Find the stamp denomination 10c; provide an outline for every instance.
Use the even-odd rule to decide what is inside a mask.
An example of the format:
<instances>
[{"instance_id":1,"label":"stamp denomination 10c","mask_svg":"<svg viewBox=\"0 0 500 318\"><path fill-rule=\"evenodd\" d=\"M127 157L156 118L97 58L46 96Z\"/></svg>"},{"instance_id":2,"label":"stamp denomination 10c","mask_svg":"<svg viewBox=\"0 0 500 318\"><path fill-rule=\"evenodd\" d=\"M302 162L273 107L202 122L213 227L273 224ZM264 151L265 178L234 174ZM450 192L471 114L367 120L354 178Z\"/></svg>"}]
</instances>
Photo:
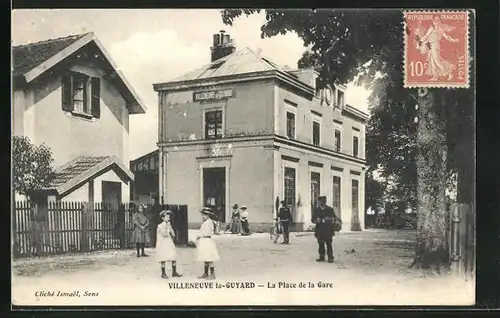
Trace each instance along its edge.
<instances>
[{"instance_id":1,"label":"stamp denomination 10c","mask_svg":"<svg viewBox=\"0 0 500 318\"><path fill-rule=\"evenodd\" d=\"M417 87L469 88L469 18L468 11L404 11L405 28L404 67L404 86L408 88Z\"/></svg>"}]
</instances>

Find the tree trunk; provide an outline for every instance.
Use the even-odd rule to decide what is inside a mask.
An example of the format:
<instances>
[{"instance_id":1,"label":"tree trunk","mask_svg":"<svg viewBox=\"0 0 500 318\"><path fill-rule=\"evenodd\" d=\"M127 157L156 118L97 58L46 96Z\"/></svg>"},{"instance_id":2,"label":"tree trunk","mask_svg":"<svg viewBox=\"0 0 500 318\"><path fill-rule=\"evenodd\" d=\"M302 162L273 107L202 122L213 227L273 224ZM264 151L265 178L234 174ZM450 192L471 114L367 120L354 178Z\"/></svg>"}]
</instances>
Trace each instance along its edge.
<instances>
[{"instance_id":1,"label":"tree trunk","mask_svg":"<svg viewBox=\"0 0 500 318\"><path fill-rule=\"evenodd\" d=\"M436 105L435 92L420 88L418 98L418 104L417 147L418 151L416 163L417 167L417 200L418 204L417 225L417 244L414 265L418 267L426 267L432 263L445 261L440 257L432 257L437 252L445 252L447 243L446 200L445 192L446 184L446 159L447 153L445 127L443 119L439 115L440 108L446 105Z\"/></svg>"},{"instance_id":2,"label":"tree trunk","mask_svg":"<svg viewBox=\"0 0 500 318\"><path fill-rule=\"evenodd\" d=\"M475 157L475 141L474 108L472 104L470 107L464 109L464 114L462 118L460 126L463 132L461 140L460 155L462 159L461 164L458 170L458 185L457 198L458 202L468 204L474 207L475 171L475 163L474 165Z\"/></svg>"}]
</instances>

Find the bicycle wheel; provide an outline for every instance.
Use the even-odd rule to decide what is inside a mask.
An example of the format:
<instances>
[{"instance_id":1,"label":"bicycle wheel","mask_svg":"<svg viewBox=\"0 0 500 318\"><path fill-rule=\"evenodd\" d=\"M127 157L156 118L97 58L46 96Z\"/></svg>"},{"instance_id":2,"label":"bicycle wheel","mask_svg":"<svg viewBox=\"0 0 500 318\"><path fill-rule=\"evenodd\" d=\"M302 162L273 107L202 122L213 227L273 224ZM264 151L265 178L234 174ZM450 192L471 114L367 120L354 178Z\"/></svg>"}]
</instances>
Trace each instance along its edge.
<instances>
[{"instance_id":1,"label":"bicycle wheel","mask_svg":"<svg viewBox=\"0 0 500 318\"><path fill-rule=\"evenodd\" d=\"M277 232L274 239L274 243L276 244L279 238L280 234L278 233Z\"/></svg>"}]
</instances>

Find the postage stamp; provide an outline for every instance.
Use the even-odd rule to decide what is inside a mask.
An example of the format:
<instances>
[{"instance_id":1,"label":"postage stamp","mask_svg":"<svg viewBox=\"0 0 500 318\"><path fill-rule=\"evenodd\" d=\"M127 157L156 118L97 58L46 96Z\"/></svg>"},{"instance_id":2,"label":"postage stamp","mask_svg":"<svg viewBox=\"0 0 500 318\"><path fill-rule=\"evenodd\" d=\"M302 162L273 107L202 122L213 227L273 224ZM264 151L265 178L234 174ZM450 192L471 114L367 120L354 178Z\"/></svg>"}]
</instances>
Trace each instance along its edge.
<instances>
[{"instance_id":1,"label":"postage stamp","mask_svg":"<svg viewBox=\"0 0 500 318\"><path fill-rule=\"evenodd\" d=\"M405 32L404 55L404 86L409 88L414 87L436 87L469 88L469 18L468 11L404 11Z\"/></svg>"}]
</instances>

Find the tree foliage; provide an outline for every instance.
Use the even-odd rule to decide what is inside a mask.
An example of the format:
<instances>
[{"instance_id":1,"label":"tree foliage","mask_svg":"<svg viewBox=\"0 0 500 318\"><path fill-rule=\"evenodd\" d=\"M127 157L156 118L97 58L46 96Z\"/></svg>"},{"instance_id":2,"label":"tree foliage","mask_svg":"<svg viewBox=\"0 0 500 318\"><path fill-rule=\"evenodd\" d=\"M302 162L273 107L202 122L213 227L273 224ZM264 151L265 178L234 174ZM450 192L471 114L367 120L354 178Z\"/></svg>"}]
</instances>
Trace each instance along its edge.
<instances>
[{"instance_id":1,"label":"tree foliage","mask_svg":"<svg viewBox=\"0 0 500 318\"><path fill-rule=\"evenodd\" d=\"M297 34L308 48L298 62L299 68L314 67L319 71L323 82L338 82L345 83L352 80L372 90L369 102L371 117L367 126L366 156L371 170L380 169L382 178L391 178L399 192L411 203L416 203L416 157L417 153L416 134L416 91L403 88L403 76L404 36L403 17L401 10L294 10L265 9L266 22L261 27L261 38L293 32ZM445 121L448 153L447 160L448 173L460 172L464 177L459 179L462 201L471 201L473 194L473 175L474 159L472 146L474 137L473 116L473 92L469 90L438 90L436 98L440 106L436 109L438 116ZM260 9L228 9L221 12L223 23L230 25L239 17L260 13Z\"/></svg>"},{"instance_id":2,"label":"tree foliage","mask_svg":"<svg viewBox=\"0 0 500 318\"><path fill-rule=\"evenodd\" d=\"M389 66L387 57L393 57L402 51L402 42L397 42L401 38L398 33L402 32L401 12L393 10L384 11L380 10L369 11L363 10L354 11L350 10L290 10L266 9L266 22L261 28L261 38L294 32L304 41L304 45L310 48L299 61L300 66L315 66L320 73L322 79L332 81L347 82L362 74L359 78L360 83L367 85L375 76L378 70L384 70ZM225 24L232 25L233 21L240 16L258 13L260 9L230 9L221 11L222 19ZM372 61L370 65L365 64Z\"/></svg>"},{"instance_id":3,"label":"tree foliage","mask_svg":"<svg viewBox=\"0 0 500 318\"><path fill-rule=\"evenodd\" d=\"M386 183L381 181L374 178L372 172L368 171L366 176L365 189L365 208L373 207L371 208L377 211L383 207L382 199L387 187Z\"/></svg>"},{"instance_id":4,"label":"tree foliage","mask_svg":"<svg viewBox=\"0 0 500 318\"><path fill-rule=\"evenodd\" d=\"M13 190L20 194L30 197L36 191L48 186L55 175L52 166L53 160L51 149L44 144L37 146L32 143L28 137L21 136L14 136L12 140L12 162L13 184Z\"/></svg>"},{"instance_id":5,"label":"tree foliage","mask_svg":"<svg viewBox=\"0 0 500 318\"><path fill-rule=\"evenodd\" d=\"M473 171L474 165L473 142L474 135L473 120L473 89L454 90L435 89L425 98L418 97L415 89L405 89L403 83L404 35L411 30L404 30L402 10L291 10L265 9L266 22L261 26L261 38L295 32L309 49L305 52L298 62L298 67L314 67L319 71L322 83L338 82L345 83L352 81L372 89L369 104L372 115L367 128L367 155L370 171L380 169L383 177L393 180L399 196L410 202L418 202L417 248L414 263L422 263L423 255L429 255L434 249L444 249L446 238L446 217L445 188L446 174L458 171L459 200L468 203L473 201L474 182ZM256 9L231 9L221 11L223 23L231 25L236 18L260 12ZM413 122L417 116L422 116L418 124ZM416 109L417 102L425 107ZM440 126L431 127L434 123Z\"/></svg>"}]
</instances>

